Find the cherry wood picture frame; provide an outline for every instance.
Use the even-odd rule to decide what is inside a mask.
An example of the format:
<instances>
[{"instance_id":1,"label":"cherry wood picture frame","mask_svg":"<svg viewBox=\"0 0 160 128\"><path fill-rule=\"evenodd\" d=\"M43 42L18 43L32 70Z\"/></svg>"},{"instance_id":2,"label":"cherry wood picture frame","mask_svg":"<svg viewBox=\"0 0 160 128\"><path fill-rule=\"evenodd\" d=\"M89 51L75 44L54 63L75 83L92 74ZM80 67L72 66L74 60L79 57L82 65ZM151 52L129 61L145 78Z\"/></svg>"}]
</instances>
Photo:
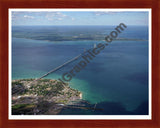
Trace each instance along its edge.
<instances>
[{"instance_id":1,"label":"cherry wood picture frame","mask_svg":"<svg viewBox=\"0 0 160 128\"><path fill-rule=\"evenodd\" d=\"M99 128L101 127L106 128L136 128L134 127L141 128L159 128L160 126L160 68L160 56L159 58L160 52L159 50L160 46L160 31L159 33L160 27L160 0L133 0L135 1L127 0L38 0L13 0L15 1L9 0L0 0L0 128L76 128L88 128L92 127ZM152 119L150 120L110 120L52 120L9 120L8 115L8 87L9 71L8 67L9 63L9 48L8 50L9 44L9 25L8 21L9 15L9 8L54 8L89 8L105 9L114 8L112 9L119 8L117 9L126 8L148 8L152 9Z\"/></svg>"}]
</instances>

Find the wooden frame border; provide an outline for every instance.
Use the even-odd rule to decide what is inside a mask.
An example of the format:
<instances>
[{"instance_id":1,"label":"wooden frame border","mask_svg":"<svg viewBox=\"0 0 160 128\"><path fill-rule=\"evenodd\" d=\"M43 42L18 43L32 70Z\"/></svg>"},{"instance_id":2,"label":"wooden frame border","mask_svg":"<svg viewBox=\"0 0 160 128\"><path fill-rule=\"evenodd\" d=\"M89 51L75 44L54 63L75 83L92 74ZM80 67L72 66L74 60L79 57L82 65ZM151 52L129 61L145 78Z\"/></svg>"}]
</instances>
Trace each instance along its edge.
<instances>
[{"instance_id":1,"label":"wooden frame border","mask_svg":"<svg viewBox=\"0 0 160 128\"><path fill-rule=\"evenodd\" d=\"M15 1L7 0L1 0L0 3L0 77L0 128L29 128L27 127L35 128L51 128L55 127L55 128L59 127L63 128L70 127L68 128L75 127L83 128L86 127L98 127L96 128L102 127L106 128L107 127L117 127L121 128L128 127L135 127L144 128L148 127L159 128L160 126L160 109L159 111L160 105L160 68L159 63L160 65L160 60L157 55L160 55L159 47L160 48L159 40L160 35L158 30L160 30L160 19L158 18L160 15L160 0L136 0L132 1L126 0L112 0L107 1L103 0L64 0L45 0L47 1L41 0L42 1L34 0L29 1L25 0L13 0ZM8 117L8 59L9 61L8 54L9 51L8 46L9 39L8 41L8 9L10 8L151 8L152 10L152 120L9 120Z\"/></svg>"}]
</instances>

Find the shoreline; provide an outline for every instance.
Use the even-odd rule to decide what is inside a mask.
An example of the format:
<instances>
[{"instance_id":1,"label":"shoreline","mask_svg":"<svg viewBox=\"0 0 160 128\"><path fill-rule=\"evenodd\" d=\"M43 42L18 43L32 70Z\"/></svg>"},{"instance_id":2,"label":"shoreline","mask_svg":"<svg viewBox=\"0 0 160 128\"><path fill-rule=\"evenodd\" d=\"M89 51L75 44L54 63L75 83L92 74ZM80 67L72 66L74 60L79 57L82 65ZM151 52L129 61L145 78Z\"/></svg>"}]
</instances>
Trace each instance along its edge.
<instances>
[{"instance_id":1,"label":"shoreline","mask_svg":"<svg viewBox=\"0 0 160 128\"><path fill-rule=\"evenodd\" d=\"M75 103L72 103L82 99L82 92L72 88L66 83L65 84L57 80L51 79L40 79L40 80L33 83L34 79L18 79L16 80L12 80L12 114L15 115L20 115L22 114L27 115L25 114L34 115L32 114L37 115L56 115L60 113L63 108L67 107L68 104L72 105ZM30 82L32 82L32 85L30 85Z\"/></svg>"},{"instance_id":2,"label":"shoreline","mask_svg":"<svg viewBox=\"0 0 160 128\"><path fill-rule=\"evenodd\" d=\"M97 42L102 41L106 41L104 40L97 40L99 39L95 40L51 40L43 39L45 40L41 39L35 39L24 37L18 37L14 36L11 38L24 39L32 40L39 41L46 41L48 43L56 43L64 41L99 41ZM115 41L149 41L146 39L140 39L134 38L136 39L132 38L118 38L116 39L112 39Z\"/></svg>"}]
</instances>

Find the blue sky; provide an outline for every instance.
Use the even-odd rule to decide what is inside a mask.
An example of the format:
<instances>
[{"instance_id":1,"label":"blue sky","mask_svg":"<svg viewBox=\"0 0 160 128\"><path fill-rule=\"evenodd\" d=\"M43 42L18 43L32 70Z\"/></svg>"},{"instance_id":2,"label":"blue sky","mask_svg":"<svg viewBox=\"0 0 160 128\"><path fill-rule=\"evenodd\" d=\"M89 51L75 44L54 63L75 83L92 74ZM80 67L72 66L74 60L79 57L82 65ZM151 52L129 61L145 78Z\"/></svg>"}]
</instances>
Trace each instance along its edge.
<instances>
[{"instance_id":1,"label":"blue sky","mask_svg":"<svg viewBox=\"0 0 160 128\"><path fill-rule=\"evenodd\" d=\"M41 11L37 12L29 11L12 11L11 16L12 14L12 23L13 27L15 25L117 25L121 23L125 23L127 25L148 25L148 17L149 15L147 11L138 11L134 12L128 11L117 12L113 11Z\"/></svg>"}]
</instances>

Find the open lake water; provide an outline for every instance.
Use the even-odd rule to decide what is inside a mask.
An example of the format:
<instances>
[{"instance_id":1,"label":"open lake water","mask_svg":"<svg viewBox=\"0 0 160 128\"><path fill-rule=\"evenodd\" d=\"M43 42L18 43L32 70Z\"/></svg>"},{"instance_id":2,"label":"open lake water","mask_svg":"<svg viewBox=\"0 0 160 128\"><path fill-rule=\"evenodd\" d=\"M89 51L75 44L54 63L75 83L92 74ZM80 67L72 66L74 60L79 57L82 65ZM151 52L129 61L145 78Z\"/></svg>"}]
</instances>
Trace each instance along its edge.
<instances>
[{"instance_id":1,"label":"open lake water","mask_svg":"<svg viewBox=\"0 0 160 128\"><path fill-rule=\"evenodd\" d=\"M97 108L103 108L103 111L96 111L77 109L66 109L62 110L61 115L65 114L67 115L80 114L84 115L91 114L114 115L137 114L148 114L148 72L149 74L148 65L149 58L148 43L148 30L146 26L129 26L121 33L120 33L118 37L136 39L144 39L144 41L113 41L103 50L83 69L78 73L76 75L69 83L71 87L77 89L82 92L84 101L85 99L92 104L97 104ZM51 70L67 61L84 52L84 48L87 49L93 48L93 44L105 43L104 39L100 41L94 40L64 41L58 41L36 40L31 39L21 38L12 37L12 79L31 78L37 78L41 76ZM81 28L83 31L92 29L93 30L100 29L103 34L109 34L115 28L113 27L92 26L86 27L66 26L58 26L57 29L67 34L67 29L72 29L75 31ZM59 70L49 75L44 78L56 79L61 78L63 73L68 72L83 58L79 58L79 59L65 66ZM22 27L17 27L13 28L13 34L15 29L17 30L21 29L26 30ZM52 31L52 27L48 27L49 30Z\"/></svg>"}]
</instances>

